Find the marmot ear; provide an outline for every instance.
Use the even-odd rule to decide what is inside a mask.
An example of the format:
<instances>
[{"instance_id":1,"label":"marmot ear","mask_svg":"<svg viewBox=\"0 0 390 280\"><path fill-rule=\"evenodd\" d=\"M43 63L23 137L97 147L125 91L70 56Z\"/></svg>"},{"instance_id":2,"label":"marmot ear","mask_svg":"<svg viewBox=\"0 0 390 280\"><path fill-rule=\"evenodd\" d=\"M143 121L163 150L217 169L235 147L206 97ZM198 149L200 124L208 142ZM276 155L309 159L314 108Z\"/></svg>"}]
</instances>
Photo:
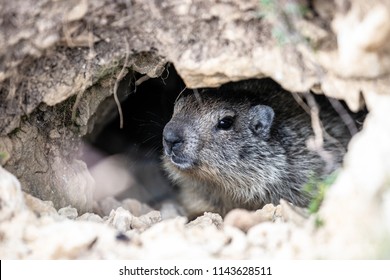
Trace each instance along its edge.
<instances>
[{"instance_id":1,"label":"marmot ear","mask_svg":"<svg viewBox=\"0 0 390 280\"><path fill-rule=\"evenodd\" d=\"M257 105L252 107L251 107L249 112L250 118L250 128L254 134L259 135L265 138L266 139L268 139L270 130L271 128L274 117L274 112L272 108L268 106L264 105Z\"/></svg>"}]
</instances>

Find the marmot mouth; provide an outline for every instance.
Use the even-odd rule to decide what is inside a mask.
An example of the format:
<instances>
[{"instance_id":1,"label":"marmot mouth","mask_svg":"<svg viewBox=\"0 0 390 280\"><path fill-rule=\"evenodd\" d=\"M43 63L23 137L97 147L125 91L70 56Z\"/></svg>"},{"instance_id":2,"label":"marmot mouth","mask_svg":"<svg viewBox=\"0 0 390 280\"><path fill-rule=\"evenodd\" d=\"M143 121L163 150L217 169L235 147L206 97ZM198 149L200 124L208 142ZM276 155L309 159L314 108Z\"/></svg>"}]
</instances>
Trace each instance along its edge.
<instances>
[{"instance_id":1,"label":"marmot mouth","mask_svg":"<svg viewBox=\"0 0 390 280\"><path fill-rule=\"evenodd\" d=\"M193 168L193 162L187 159L177 156L174 154L172 154L169 158L172 164L178 168L182 170L191 168L192 166Z\"/></svg>"}]
</instances>

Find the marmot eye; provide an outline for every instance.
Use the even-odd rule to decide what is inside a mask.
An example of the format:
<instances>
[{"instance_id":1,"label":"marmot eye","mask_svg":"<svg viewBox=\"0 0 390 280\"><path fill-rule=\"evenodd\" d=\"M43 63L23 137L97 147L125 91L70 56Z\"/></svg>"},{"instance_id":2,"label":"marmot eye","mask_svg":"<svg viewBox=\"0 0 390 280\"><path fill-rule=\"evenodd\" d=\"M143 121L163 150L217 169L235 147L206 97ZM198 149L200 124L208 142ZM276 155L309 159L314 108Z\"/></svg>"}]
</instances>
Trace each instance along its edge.
<instances>
[{"instance_id":1,"label":"marmot eye","mask_svg":"<svg viewBox=\"0 0 390 280\"><path fill-rule=\"evenodd\" d=\"M228 116L229 117L225 117L218 121L218 123L217 128L221 129L226 130L230 129L232 126L234 121L234 117Z\"/></svg>"}]
</instances>

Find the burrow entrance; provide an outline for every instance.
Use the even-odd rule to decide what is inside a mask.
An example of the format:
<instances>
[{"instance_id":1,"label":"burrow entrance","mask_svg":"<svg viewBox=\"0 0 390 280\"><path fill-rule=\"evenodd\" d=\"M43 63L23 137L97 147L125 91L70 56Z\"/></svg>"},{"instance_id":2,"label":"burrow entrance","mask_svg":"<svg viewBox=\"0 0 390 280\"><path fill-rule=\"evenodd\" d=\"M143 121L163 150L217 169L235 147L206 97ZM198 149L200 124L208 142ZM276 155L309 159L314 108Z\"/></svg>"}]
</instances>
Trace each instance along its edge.
<instances>
[{"instance_id":1,"label":"burrow entrance","mask_svg":"<svg viewBox=\"0 0 390 280\"><path fill-rule=\"evenodd\" d=\"M173 65L167 65L163 74L157 78L148 78L136 72L131 72L122 80L118 89L118 95L125 96L121 103L123 114L123 127L120 129L120 118L116 107L113 107L113 116L103 127L99 127L84 137L83 154L82 159L87 165L96 183L96 187L94 191L94 201L104 200L108 197L113 197L119 201L130 198L146 204L159 211L165 201L175 201L176 191L167 178L165 173L161 166L162 144L162 134L164 126L169 120L173 112L174 102L180 93L187 90L184 83L176 71Z\"/></svg>"},{"instance_id":2,"label":"burrow entrance","mask_svg":"<svg viewBox=\"0 0 390 280\"><path fill-rule=\"evenodd\" d=\"M162 75L157 78L150 78L135 72L130 72L120 83L118 90L118 95L122 96L121 108L123 112L123 127L120 129L120 118L117 107L113 107L110 121L104 120L105 124L99 127L84 137L83 154L82 160L86 163L96 183L96 187L94 191L94 201L98 202L111 197L119 201L127 199L134 199L159 211L167 201L176 203L177 188L171 184L162 168L161 160L162 150L162 134L164 126L172 117L174 102L182 91L189 91L175 69L173 65L167 65ZM327 99L324 95L319 99ZM342 103L344 109L346 105ZM99 213L103 215L109 213Z\"/></svg>"}]
</instances>

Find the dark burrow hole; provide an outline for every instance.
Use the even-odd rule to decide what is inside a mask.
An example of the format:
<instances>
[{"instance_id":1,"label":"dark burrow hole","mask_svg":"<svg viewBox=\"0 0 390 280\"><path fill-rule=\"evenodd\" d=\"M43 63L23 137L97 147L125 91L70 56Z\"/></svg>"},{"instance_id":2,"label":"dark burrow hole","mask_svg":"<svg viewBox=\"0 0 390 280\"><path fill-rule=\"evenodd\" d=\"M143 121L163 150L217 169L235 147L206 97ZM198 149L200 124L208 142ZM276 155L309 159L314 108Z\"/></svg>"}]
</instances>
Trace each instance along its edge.
<instances>
[{"instance_id":1,"label":"dark burrow hole","mask_svg":"<svg viewBox=\"0 0 390 280\"><path fill-rule=\"evenodd\" d=\"M145 76L134 72L129 73L121 82L118 91L118 95L126 97L120 102L123 113L123 129L120 128L120 120L117 107L113 108L115 116L98 132L86 137L83 160L87 163L89 169L96 182L95 200L99 201L107 197L112 196L119 201L129 198L135 199L159 210L164 202L176 200L176 190L170 183L161 165L162 145L162 133L165 125L171 117L175 100L182 91L187 90L184 83L172 65L168 65L161 77L148 79L136 86L136 81L142 81Z\"/></svg>"},{"instance_id":2,"label":"dark burrow hole","mask_svg":"<svg viewBox=\"0 0 390 280\"><path fill-rule=\"evenodd\" d=\"M110 117L108 122L86 137L83 161L87 163L89 169L96 182L96 190L94 196L95 201L101 201L108 197L114 197L118 202L130 198L146 204L157 210L161 210L165 203L177 205L176 198L177 190L169 181L162 167L162 134L165 125L171 118L175 101L181 92L192 90L186 88L184 83L172 65L167 65L163 74L157 78L144 79L146 76L133 72L129 73L121 82L118 89L118 95L122 98L121 106L123 113L123 128L121 129L118 111L116 106L112 106L111 112L114 117ZM355 115L354 120L363 120L366 114L366 109ZM330 104L325 96L315 96L316 102ZM346 105L341 103L343 110L347 111ZM111 100L113 105L113 97L109 96ZM181 209L178 205L175 210Z\"/></svg>"}]
</instances>

